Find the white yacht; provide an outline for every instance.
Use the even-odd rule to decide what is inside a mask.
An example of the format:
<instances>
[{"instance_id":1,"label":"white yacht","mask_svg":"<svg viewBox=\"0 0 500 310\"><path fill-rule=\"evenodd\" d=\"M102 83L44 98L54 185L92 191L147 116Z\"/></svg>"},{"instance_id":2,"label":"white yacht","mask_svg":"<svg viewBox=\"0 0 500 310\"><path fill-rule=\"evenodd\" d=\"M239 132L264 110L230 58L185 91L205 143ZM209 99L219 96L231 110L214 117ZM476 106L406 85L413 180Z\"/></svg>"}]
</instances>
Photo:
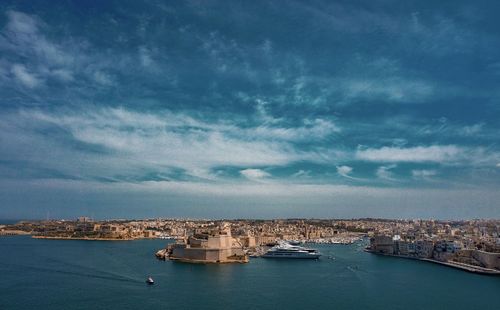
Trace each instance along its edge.
<instances>
[{"instance_id":1,"label":"white yacht","mask_svg":"<svg viewBox=\"0 0 500 310\"><path fill-rule=\"evenodd\" d=\"M273 247L265 253L262 257L267 258L278 258L311 259L317 259L322 255L316 250L294 245L284 242L280 242L279 244Z\"/></svg>"}]
</instances>

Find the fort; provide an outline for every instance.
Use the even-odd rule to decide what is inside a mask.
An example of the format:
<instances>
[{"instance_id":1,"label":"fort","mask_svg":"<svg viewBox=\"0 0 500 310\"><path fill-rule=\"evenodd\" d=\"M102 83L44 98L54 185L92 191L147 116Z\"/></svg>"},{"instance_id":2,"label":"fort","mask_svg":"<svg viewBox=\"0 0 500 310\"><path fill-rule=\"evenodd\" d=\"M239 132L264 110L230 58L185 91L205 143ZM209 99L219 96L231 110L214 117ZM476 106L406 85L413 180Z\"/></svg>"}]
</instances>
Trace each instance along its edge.
<instances>
[{"instance_id":1,"label":"fort","mask_svg":"<svg viewBox=\"0 0 500 310\"><path fill-rule=\"evenodd\" d=\"M167 257L171 260L196 263L244 263L248 262L248 257L244 250L244 247L238 239L232 237L230 226L222 222L218 229L199 231L192 235L186 238L177 240L177 242L169 245L165 252Z\"/></svg>"}]
</instances>

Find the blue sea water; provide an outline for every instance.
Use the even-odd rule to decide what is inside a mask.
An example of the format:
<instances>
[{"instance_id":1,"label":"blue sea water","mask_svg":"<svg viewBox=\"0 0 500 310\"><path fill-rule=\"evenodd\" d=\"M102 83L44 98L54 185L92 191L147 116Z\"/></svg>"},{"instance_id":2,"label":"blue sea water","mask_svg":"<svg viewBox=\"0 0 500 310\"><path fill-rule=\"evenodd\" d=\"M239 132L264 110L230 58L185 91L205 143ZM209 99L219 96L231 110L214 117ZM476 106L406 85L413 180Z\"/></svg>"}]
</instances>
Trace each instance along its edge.
<instances>
[{"instance_id":1,"label":"blue sea water","mask_svg":"<svg viewBox=\"0 0 500 310\"><path fill-rule=\"evenodd\" d=\"M344 245L316 245L324 255L319 261L253 259L247 264L221 265L197 265L155 260L154 252L165 245L165 240L109 241L77 241L32 239L28 236L0 237L0 309L251 309L492 309L500 309L500 277L482 276L428 263L373 255L362 251L363 244ZM147 286L144 281L149 274L156 280L155 286Z\"/></svg>"}]
</instances>

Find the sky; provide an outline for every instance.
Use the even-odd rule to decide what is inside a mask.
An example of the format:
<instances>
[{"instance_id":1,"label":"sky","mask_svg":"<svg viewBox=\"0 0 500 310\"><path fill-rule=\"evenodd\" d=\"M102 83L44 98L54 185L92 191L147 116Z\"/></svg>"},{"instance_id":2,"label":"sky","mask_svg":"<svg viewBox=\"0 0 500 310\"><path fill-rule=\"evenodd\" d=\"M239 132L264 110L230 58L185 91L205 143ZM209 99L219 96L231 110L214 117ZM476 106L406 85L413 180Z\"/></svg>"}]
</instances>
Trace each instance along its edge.
<instances>
[{"instance_id":1,"label":"sky","mask_svg":"<svg viewBox=\"0 0 500 310\"><path fill-rule=\"evenodd\" d=\"M98 218L188 217L195 218L355 218L360 217L456 219L465 218L500 218L500 38L499 3L495 1L208 1L5 1L0 2L0 218L72 218L83 215Z\"/></svg>"}]
</instances>

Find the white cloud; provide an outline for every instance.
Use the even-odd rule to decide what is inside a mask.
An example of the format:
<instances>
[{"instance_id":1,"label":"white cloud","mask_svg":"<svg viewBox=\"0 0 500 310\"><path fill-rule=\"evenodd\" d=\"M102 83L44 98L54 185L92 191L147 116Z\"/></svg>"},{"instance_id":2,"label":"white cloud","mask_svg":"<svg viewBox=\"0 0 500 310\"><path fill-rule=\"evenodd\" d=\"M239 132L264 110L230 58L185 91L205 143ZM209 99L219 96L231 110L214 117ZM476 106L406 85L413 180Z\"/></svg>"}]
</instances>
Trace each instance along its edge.
<instances>
[{"instance_id":1,"label":"white cloud","mask_svg":"<svg viewBox=\"0 0 500 310\"><path fill-rule=\"evenodd\" d=\"M412 176L417 179L427 179L436 175L437 175L437 171L435 170L428 170L425 169L421 170L412 170Z\"/></svg>"},{"instance_id":2,"label":"white cloud","mask_svg":"<svg viewBox=\"0 0 500 310\"><path fill-rule=\"evenodd\" d=\"M482 166L490 166L495 163L500 159L500 154L494 150L481 147L469 147L453 145L433 145L431 146L423 146L403 148L399 147L383 147L378 149L372 148L358 148L356 152L355 157L360 160L378 162L432 162L450 165L463 165L479 167Z\"/></svg>"},{"instance_id":3,"label":"white cloud","mask_svg":"<svg viewBox=\"0 0 500 310\"><path fill-rule=\"evenodd\" d=\"M28 71L24 65L20 64L14 64L11 69L11 71L15 78L21 83L27 87L31 88L35 88L41 84L41 80L34 74L29 72Z\"/></svg>"},{"instance_id":4,"label":"white cloud","mask_svg":"<svg viewBox=\"0 0 500 310\"><path fill-rule=\"evenodd\" d=\"M15 153L20 153L41 166L59 167L69 173L108 175L120 175L135 174L147 171L161 171L174 168L197 178L214 179L218 177L212 170L220 166L238 167L281 166L300 161L325 162L332 156L338 155L328 150L314 149L305 152L295 147L294 143L296 136L274 135L261 131L256 131L251 128L242 128L230 120L206 122L180 113L160 112L156 114L140 113L124 109L109 109L70 111L61 109L52 113L32 110L22 110L17 114L6 116L0 119L9 125L9 129L0 133L11 145L4 150L12 152L8 156L15 157ZM70 134L77 143L89 146L76 150L57 140L38 133L38 128L50 128L55 127ZM97 148L103 150L102 154L84 152L86 148ZM81 158L77 167L70 167L75 158ZM315 131L314 127L324 125L314 122L309 130ZM36 147L40 152L27 151L31 147ZM82 166L86 167L84 172L77 168ZM247 176L258 171L249 170ZM51 156L46 156L50 152Z\"/></svg>"},{"instance_id":5,"label":"white cloud","mask_svg":"<svg viewBox=\"0 0 500 310\"><path fill-rule=\"evenodd\" d=\"M295 127L280 127L264 125L249 129L247 134L250 136L255 136L266 137L274 139L294 141L299 141L321 139L338 132L340 132L340 128L338 127L332 122L328 120L320 119L308 120L306 119L303 126Z\"/></svg>"},{"instance_id":6,"label":"white cloud","mask_svg":"<svg viewBox=\"0 0 500 310\"><path fill-rule=\"evenodd\" d=\"M168 212L176 206L183 206L177 209L184 218L189 207L193 207L197 210L207 209L211 217L227 217L227 213L216 213L224 206L223 210L234 216L245 214L249 217L265 216L270 217L379 217L402 218L463 218L498 217L500 213L496 203L500 198L500 193L488 187L448 189L397 188L319 184L293 184L253 182L204 182L154 181L135 183L108 183L68 180L45 179L43 180L0 180L0 191L3 196L8 192L13 196L19 193L19 200L33 206L33 210L38 210L41 201L53 204L52 194L70 193L76 197L86 196L84 200L75 199L73 205L81 203L84 208L89 201L102 201L102 193L106 193L106 205L112 202L122 210L142 210L145 203L159 212ZM24 193L29 193L37 199L25 200ZM22 193L15 189L24 188ZM471 209L471 204L478 207ZM205 206L211 208L199 208ZM66 209L64 204L61 208Z\"/></svg>"},{"instance_id":7,"label":"white cloud","mask_svg":"<svg viewBox=\"0 0 500 310\"><path fill-rule=\"evenodd\" d=\"M473 136L478 134L482 131L485 124L483 123L479 123L473 125L462 127L464 128L459 129L459 133L465 136Z\"/></svg>"},{"instance_id":8,"label":"white cloud","mask_svg":"<svg viewBox=\"0 0 500 310\"><path fill-rule=\"evenodd\" d=\"M424 81L414 80L397 77L386 79L375 78L369 79L354 79L346 81L344 86L347 98L381 98L392 101L397 101L410 102L420 101L432 95L433 91L433 86Z\"/></svg>"},{"instance_id":9,"label":"white cloud","mask_svg":"<svg viewBox=\"0 0 500 310\"><path fill-rule=\"evenodd\" d=\"M9 11L7 15L9 20L6 29L3 33L7 39L4 48L11 50L18 54L30 57L30 61L35 61L39 62L44 66L68 66L68 70L73 62L74 58L71 54L67 53L61 46L48 40L39 30L39 26L42 23L34 17L20 12Z\"/></svg>"},{"instance_id":10,"label":"white cloud","mask_svg":"<svg viewBox=\"0 0 500 310\"><path fill-rule=\"evenodd\" d=\"M248 179L253 180L257 180L269 177L270 175L269 173L260 169L243 169L245 170L241 170L240 173L242 175Z\"/></svg>"},{"instance_id":11,"label":"white cloud","mask_svg":"<svg viewBox=\"0 0 500 310\"><path fill-rule=\"evenodd\" d=\"M342 176L350 178L349 174L353 171L353 168L345 165L341 166L337 166L337 173Z\"/></svg>"},{"instance_id":12,"label":"white cloud","mask_svg":"<svg viewBox=\"0 0 500 310\"><path fill-rule=\"evenodd\" d=\"M17 33L32 34L37 33L37 28L36 21L31 17L21 12L11 11L7 12L8 19L7 30Z\"/></svg>"},{"instance_id":13,"label":"white cloud","mask_svg":"<svg viewBox=\"0 0 500 310\"><path fill-rule=\"evenodd\" d=\"M46 26L37 17L14 11L7 11L8 23L1 33L0 48L11 53L17 57L9 59L11 62L15 62L17 58L21 57L27 60L22 64L14 64L10 70L15 79L27 87L32 88L39 86L46 80L52 78L65 82L73 80L73 72L75 65L75 58L68 50L75 50L79 48L72 42L66 42L59 44L49 41L40 30ZM78 51L78 55L82 54L82 51Z\"/></svg>"},{"instance_id":14,"label":"white cloud","mask_svg":"<svg viewBox=\"0 0 500 310\"><path fill-rule=\"evenodd\" d=\"M356 153L356 158L362 160L381 162L447 162L454 161L461 158L463 154L463 149L454 145L447 145L443 146L437 145L431 146L422 146L406 148L392 147L383 147L379 149L367 148L369 149L358 149Z\"/></svg>"},{"instance_id":15,"label":"white cloud","mask_svg":"<svg viewBox=\"0 0 500 310\"><path fill-rule=\"evenodd\" d=\"M64 69L55 69L50 72L51 75L62 81L68 82L74 80L73 75L73 74L70 70Z\"/></svg>"},{"instance_id":16,"label":"white cloud","mask_svg":"<svg viewBox=\"0 0 500 310\"><path fill-rule=\"evenodd\" d=\"M395 168L397 166L395 165L390 165L388 166L381 166L377 169L376 174L378 178L386 180L396 180L393 178L393 174L390 170Z\"/></svg>"},{"instance_id":17,"label":"white cloud","mask_svg":"<svg viewBox=\"0 0 500 310\"><path fill-rule=\"evenodd\" d=\"M296 172L297 173L292 174L292 177L297 178L309 178L311 173L311 171L309 170L302 170L302 169Z\"/></svg>"},{"instance_id":18,"label":"white cloud","mask_svg":"<svg viewBox=\"0 0 500 310\"><path fill-rule=\"evenodd\" d=\"M56 80L60 82L64 82L73 87L72 91L76 94L83 89L87 89L89 83L104 86L110 86L115 84L115 77L109 73L118 70L126 71L128 75L133 70L137 70L132 66L138 63L130 54L115 52L110 56L109 50L96 49L83 37L73 37L69 35L50 38L45 34L48 30L52 30L50 25L43 22L35 15L30 15L10 10L7 14L8 21L6 26L0 34L0 49L6 51L7 61L16 62L18 58L27 59L23 63L25 69L15 69L11 71L18 81L22 79L24 85L32 88L44 81ZM139 54L141 64L152 66L153 62L151 49L141 48ZM73 77L79 76L78 81ZM38 84L34 79L38 79Z\"/></svg>"}]
</instances>

